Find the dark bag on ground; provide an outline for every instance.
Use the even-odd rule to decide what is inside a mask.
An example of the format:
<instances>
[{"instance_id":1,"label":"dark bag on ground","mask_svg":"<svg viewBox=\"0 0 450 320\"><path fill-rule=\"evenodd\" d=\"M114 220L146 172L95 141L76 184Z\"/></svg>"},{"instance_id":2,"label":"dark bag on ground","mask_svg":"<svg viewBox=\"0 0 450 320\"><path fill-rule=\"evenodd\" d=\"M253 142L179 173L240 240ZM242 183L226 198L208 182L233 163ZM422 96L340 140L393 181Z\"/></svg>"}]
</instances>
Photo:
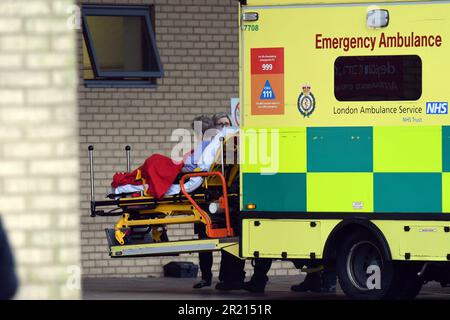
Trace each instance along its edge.
<instances>
[{"instance_id":1,"label":"dark bag on ground","mask_svg":"<svg viewBox=\"0 0 450 320\"><path fill-rule=\"evenodd\" d=\"M163 266L164 271L164 275L165 277L188 278L196 278L198 273L198 266L191 262L171 262Z\"/></svg>"}]
</instances>

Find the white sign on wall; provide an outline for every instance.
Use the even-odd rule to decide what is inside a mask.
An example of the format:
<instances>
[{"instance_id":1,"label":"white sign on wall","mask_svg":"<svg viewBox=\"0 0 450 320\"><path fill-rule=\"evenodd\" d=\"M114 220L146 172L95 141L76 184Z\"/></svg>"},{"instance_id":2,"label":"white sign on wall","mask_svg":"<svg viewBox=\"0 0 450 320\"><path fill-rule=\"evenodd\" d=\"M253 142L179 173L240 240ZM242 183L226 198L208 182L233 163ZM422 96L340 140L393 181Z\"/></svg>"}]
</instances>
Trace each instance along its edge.
<instances>
[{"instance_id":1,"label":"white sign on wall","mask_svg":"<svg viewBox=\"0 0 450 320\"><path fill-rule=\"evenodd\" d=\"M231 98L231 111L232 125L236 127L239 127L239 115L240 109L239 98Z\"/></svg>"}]
</instances>

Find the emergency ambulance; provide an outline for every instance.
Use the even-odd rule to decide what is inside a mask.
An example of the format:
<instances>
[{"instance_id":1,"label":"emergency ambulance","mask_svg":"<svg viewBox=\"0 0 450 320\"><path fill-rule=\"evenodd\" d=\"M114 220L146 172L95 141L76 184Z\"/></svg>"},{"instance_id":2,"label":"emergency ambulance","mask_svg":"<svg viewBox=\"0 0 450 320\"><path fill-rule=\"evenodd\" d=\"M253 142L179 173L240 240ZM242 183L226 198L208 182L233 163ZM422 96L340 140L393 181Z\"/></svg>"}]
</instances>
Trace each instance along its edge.
<instances>
[{"instance_id":1,"label":"emergency ambulance","mask_svg":"<svg viewBox=\"0 0 450 320\"><path fill-rule=\"evenodd\" d=\"M242 231L239 247L241 257L292 260L304 265L321 264L330 269L335 269L342 289L349 297L367 299L414 298L426 281L439 281L443 287L450 285L450 118L448 106L450 93L450 1L359 1L241 0L240 5L240 89L241 137L240 196Z\"/></svg>"}]
</instances>

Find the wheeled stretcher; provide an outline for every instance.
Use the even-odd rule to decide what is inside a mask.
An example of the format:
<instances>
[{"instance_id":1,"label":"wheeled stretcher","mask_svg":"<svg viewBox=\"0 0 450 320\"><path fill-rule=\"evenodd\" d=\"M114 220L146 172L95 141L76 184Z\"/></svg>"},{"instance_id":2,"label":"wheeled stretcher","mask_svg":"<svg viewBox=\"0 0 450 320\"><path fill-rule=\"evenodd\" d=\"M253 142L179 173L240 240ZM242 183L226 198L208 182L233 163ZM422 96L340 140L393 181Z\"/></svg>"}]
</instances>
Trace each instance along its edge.
<instances>
[{"instance_id":1,"label":"wheeled stretcher","mask_svg":"<svg viewBox=\"0 0 450 320\"><path fill-rule=\"evenodd\" d=\"M136 197L136 193L108 194L106 200L96 200L94 189L94 146L89 146L91 193L91 216L115 216L119 217L113 229L105 229L111 257L142 256L162 255L187 252L212 251L234 246L237 240L234 236L231 220L239 212L239 183L238 146L238 135L221 139L221 145L218 149L215 159L208 172L193 172L180 174L174 183L180 183L181 193L157 199L151 196L146 196L142 193ZM209 239L201 240L195 240L169 241L166 226L173 224L186 224L199 223L205 225L207 235ZM187 180L194 177L203 177L202 186L190 193L186 192L185 184ZM130 172L130 155L131 149L128 145L125 149L127 158L127 171Z\"/></svg>"}]
</instances>

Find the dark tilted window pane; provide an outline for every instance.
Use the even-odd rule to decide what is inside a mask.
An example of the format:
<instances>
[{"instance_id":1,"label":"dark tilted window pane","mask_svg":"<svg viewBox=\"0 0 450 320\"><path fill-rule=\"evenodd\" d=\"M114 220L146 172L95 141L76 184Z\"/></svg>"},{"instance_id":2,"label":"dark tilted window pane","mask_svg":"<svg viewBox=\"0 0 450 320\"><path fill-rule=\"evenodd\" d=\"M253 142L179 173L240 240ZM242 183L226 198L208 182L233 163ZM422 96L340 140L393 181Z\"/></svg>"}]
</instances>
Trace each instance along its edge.
<instances>
[{"instance_id":1,"label":"dark tilted window pane","mask_svg":"<svg viewBox=\"0 0 450 320\"><path fill-rule=\"evenodd\" d=\"M117 16L87 16L86 18L91 34L93 46L96 53L100 71L105 72L129 72L152 71L157 70L153 56L149 56L151 52L150 48L149 37L144 17L139 17L129 16L125 17Z\"/></svg>"},{"instance_id":2,"label":"dark tilted window pane","mask_svg":"<svg viewBox=\"0 0 450 320\"><path fill-rule=\"evenodd\" d=\"M404 56L356 56L340 57L336 59L334 67L334 91L336 99L340 101L398 101L402 100L409 101L418 100L422 94L422 62L419 56L413 55L408 55Z\"/></svg>"}]
</instances>

